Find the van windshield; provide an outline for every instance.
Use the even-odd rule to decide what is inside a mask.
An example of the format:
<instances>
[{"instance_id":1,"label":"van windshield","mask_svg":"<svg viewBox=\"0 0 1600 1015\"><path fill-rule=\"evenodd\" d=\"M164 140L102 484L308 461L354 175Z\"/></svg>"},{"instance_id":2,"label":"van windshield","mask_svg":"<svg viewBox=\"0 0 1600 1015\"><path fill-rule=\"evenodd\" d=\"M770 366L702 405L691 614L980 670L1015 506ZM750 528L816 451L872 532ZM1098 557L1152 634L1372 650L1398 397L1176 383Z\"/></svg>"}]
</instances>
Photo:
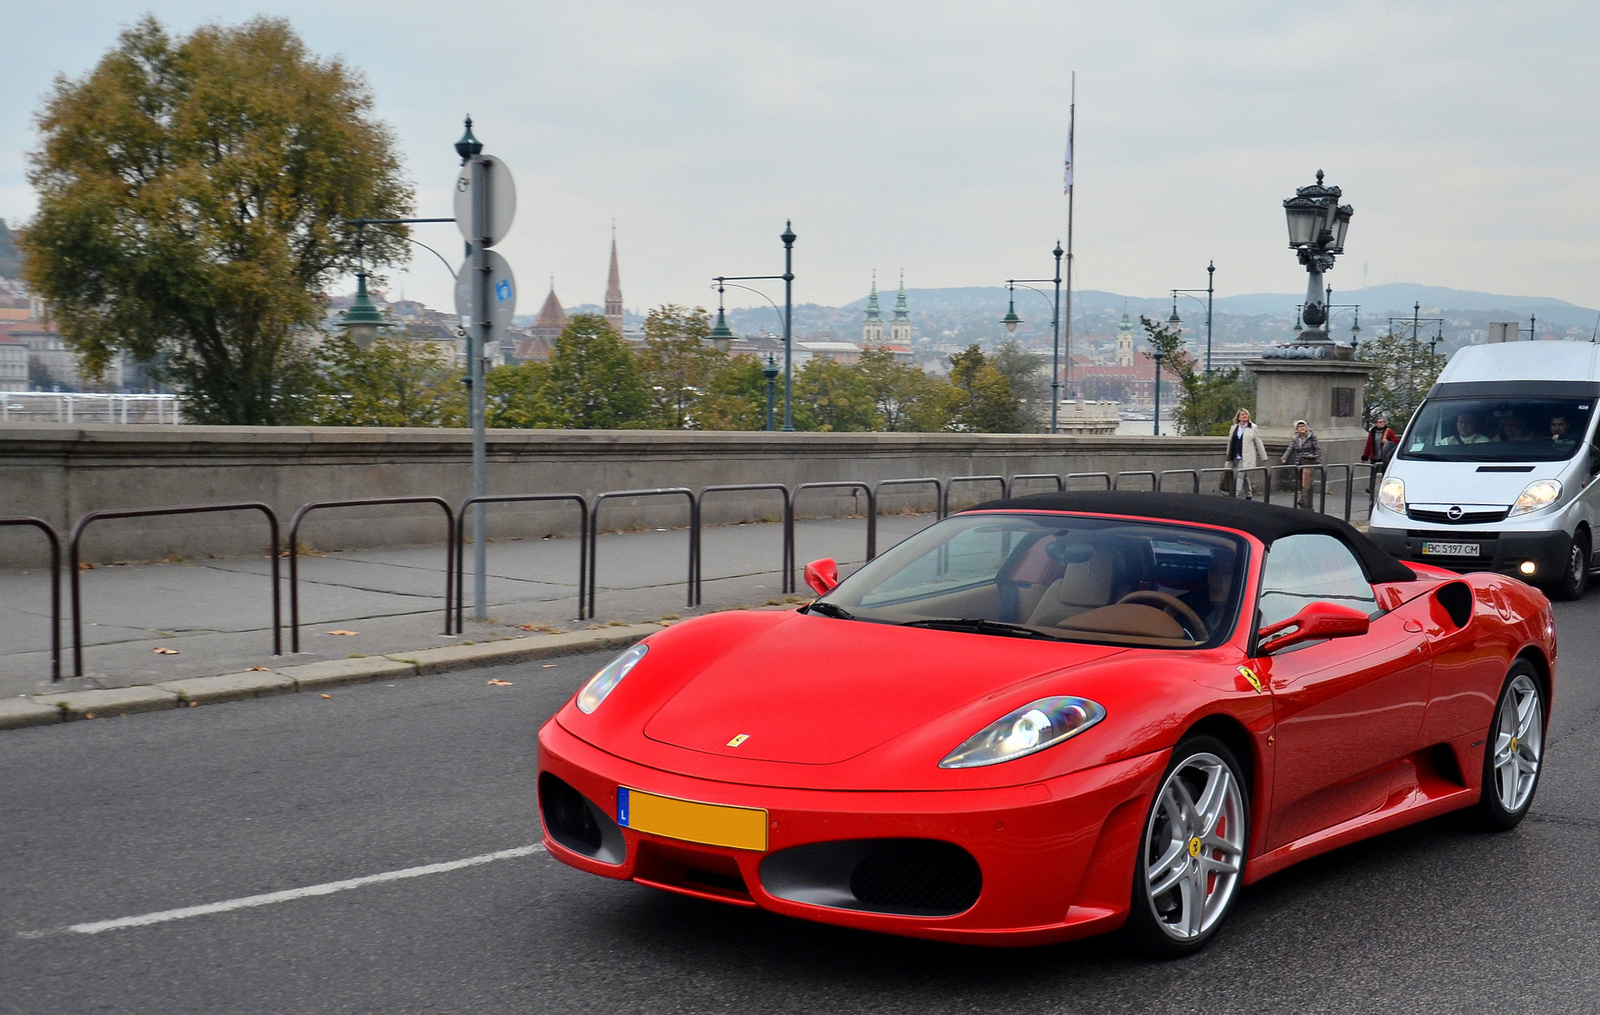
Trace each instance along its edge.
<instances>
[{"instance_id":1,"label":"van windshield","mask_svg":"<svg viewBox=\"0 0 1600 1015\"><path fill-rule=\"evenodd\" d=\"M1571 458L1583 443L1594 406L1593 398L1480 397L1431 399L1423 405L1409 427L1398 456L1403 459L1481 462L1517 462L1558 461Z\"/></svg>"}]
</instances>

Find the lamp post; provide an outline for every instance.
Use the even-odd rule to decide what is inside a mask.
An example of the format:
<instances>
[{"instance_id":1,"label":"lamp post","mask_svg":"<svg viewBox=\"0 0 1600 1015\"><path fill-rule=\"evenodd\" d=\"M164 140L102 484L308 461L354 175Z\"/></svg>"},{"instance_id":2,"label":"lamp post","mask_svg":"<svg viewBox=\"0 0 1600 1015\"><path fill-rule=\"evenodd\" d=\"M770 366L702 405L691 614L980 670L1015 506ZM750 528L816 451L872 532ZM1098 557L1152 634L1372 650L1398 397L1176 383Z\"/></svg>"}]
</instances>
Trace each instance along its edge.
<instances>
[{"instance_id":1,"label":"lamp post","mask_svg":"<svg viewBox=\"0 0 1600 1015\"><path fill-rule=\"evenodd\" d=\"M1016 315L1014 305L1014 290L1018 285L1036 292L1050 302L1052 307L1052 354L1050 433L1059 433L1060 371L1060 334L1061 262L1064 252L1058 239L1052 252L1055 262L1055 273L1052 278L1040 279L1007 279L1007 285L1009 294L1008 311L1002 322L1010 334L1024 321ZM1054 298L1049 295L1027 283L1054 283Z\"/></svg>"},{"instance_id":2,"label":"lamp post","mask_svg":"<svg viewBox=\"0 0 1600 1015\"><path fill-rule=\"evenodd\" d=\"M1302 318L1307 328L1298 338L1299 342L1329 342L1325 328L1328 312L1323 293L1323 274L1333 268L1336 255L1343 253L1343 245L1353 208L1339 203L1342 192L1338 186L1323 186L1324 173L1318 169L1314 186L1297 188L1296 196L1283 200L1289 235L1289 244L1308 273L1308 288Z\"/></svg>"},{"instance_id":3,"label":"lamp post","mask_svg":"<svg viewBox=\"0 0 1600 1015\"><path fill-rule=\"evenodd\" d=\"M1182 322L1178 313L1176 299L1178 295L1185 295L1199 302L1198 292L1206 293L1206 342L1205 373L1212 372L1212 340L1214 289L1214 261L1208 263L1208 285L1205 290L1195 289L1172 289L1173 301L1173 310L1167 322L1180 326Z\"/></svg>"},{"instance_id":4,"label":"lamp post","mask_svg":"<svg viewBox=\"0 0 1600 1015\"><path fill-rule=\"evenodd\" d=\"M1388 317L1390 335L1394 334L1396 321L1403 327L1409 324L1411 328L1413 342L1419 341L1420 326L1425 323L1435 324L1437 328L1436 335L1430 342L1430 355L1434 354L1438 342L1442 341L1442 326L1445 320L1441 317L1420 318L1420 302L1414 302L1414 313L1412 319Z\"/></svg>"},{"instance_id":5,"label":"lamp post","mask_svg":"<svg viewBox=\"0 0 1600 1015\"><path fill-rule=\"evenodd\" d=\"M762 371L766 385L766 404L765 429L770 432L774 430L775 380L779 372L773 354L768 353L767 362Z\"/></svg>"},{"instance_id":6,"label":"lamp post","mask_svg":"<svg viewBox=\"0 0 1600 1015\"><path fill-rule=\"evenodd\" d=\"M724 299L725 288L720 279L718 281L719 305L716 325L710 330L710 337L717 351L725 354L729 352L735 337L725 320Z\"/></svg>"},{"instance_id":7,"label":"lamp post","mask_svg":"<svg viewBox=\"0 0 1600 1015\"><path fill-rule=\"evenodd\" d=\"M792 270L792 249L797 236L792 229L792 222L786 220L786 229L780 236L785 248L785 269L783 275L753 276L718 276L715 280L719 286L731 281L781 280L785 283L785 305L782 313L783 337L785 359L783 368L784 380L784 424L782 430L790 432L794 431L792 412L792 283L795 276Z\"/></svg>"},{"instance_id":8,"label":"lamp post","mask_svg":"<svg viewBox=\"0 0 1600 1015\"><path fill-rule=\"evenodd\" d=\"M1160 410L1160 384L1161 362L1163 355L1162 351L1158 347L1154 352L1153 357L1155 365L1154 412L1153 435L1159 436Z\"/></svg>"}]
</instances>

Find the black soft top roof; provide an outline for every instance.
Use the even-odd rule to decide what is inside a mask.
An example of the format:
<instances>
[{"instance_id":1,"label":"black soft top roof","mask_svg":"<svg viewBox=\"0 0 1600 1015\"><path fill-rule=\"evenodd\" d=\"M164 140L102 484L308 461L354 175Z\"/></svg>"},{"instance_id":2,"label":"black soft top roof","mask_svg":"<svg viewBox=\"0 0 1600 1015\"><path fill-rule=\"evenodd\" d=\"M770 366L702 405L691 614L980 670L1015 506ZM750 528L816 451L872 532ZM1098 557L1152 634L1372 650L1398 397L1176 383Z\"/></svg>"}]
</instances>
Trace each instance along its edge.
<instances>
[{"instance_id":1,"label":"black soft top roof","mask_svg":"<svg viewBox=\"0 0 1600 1015\"><path fill-rule=\"evenodd\" d=\"M1370 581L1377 583L1415 580L1416 574L1343 520L1308 511L1227 497L1169 493L1113 491L1076 491L1030 495L986 502L968 510L1010 510L1053 511L1136 516L1227 527L1251 534L1267 545L1284 536L1303 533L1323 533L1343 541L1359 558Z\"/></svg>"}]
</instances>

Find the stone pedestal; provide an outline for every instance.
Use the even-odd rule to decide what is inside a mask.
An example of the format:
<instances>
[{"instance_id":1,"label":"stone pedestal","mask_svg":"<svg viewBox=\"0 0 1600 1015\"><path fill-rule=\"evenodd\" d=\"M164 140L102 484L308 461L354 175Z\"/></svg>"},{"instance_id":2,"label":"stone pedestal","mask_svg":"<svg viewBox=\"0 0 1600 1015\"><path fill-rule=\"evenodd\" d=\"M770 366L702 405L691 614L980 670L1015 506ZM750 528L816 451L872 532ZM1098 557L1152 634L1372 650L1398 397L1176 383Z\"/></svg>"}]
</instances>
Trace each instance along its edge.
<instances>
[{"instance_id":1,"label":"stone pedestal","mask_svg":"<svg viewBox=\"0 0 1600 1015\"><path fill-rule=\"evenodd\" d=\"M1256 421L1266 442L1282 448L1293 434L1295 421L1303 418L1321 441L1325 463L1358 462L1366 436L1364 421L1364 387L1368 376L1377 369L1375 364L1354 360L1350 349L1319 342L1278 347L1267 357L1243 361L1243 367L1257 375Z\"/></svg>"}]
</instances>

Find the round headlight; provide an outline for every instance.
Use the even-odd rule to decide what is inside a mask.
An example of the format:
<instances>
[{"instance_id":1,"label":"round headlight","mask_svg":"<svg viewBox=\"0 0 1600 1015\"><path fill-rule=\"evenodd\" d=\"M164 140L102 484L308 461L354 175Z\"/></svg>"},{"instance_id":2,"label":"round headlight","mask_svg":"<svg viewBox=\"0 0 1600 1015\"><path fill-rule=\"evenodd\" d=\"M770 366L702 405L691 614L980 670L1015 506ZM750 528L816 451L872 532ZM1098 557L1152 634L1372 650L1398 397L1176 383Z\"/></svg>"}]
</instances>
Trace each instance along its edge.
<instances>
[{"instance_id":1,"label":"round headlight","mask_svg":"<svg viewBox=\"0 0 1600 1015\"><path fill-rule=\"evenodd\" d=\"M1528 485L1519 496L1509 512L1512 516L1534 511L1551 505L1560 497L1562 490L1560 482L1552 479L1536 481Z\"/></svg>"},{"instance_id":2,"label":"round headlight","mask_svg":"<svg viewBox=\"0 0 1600 1015\"><path fill-rule=\"evenodd\" d=\"M1402 514L1405 510L1405 493L1403 480L1396 478L1386 478L1379 487L1378 502L1385 509Z\"/></svg>"},{"instance_id":3,"label":"round headlight","mask_svg":"<svg viewBox=\"0 0 1600 1015\"><path fill-rule=\"evenodd\" d=\"M939 767L953 769L979 767L1008 761L1042 750L1084 731L1099 722L1106 714L1104 707L1091 700L1069 696L1059 696L1041 699L1023 706L992 723L960 745L939 763Z\"/></svg>"},{"instance_id":4,"label":"round headlight","mask_svg":"<svg viewBox=\"0 0 1600 1015\"><path fill-rule=\"evenodd\" d=\"M648 650L648 645L642 643L629 648L596 673L578 694L576 700L577 707L584 713L593 713L622 680L644 657Z\"/></svg>"}]
</instances>

